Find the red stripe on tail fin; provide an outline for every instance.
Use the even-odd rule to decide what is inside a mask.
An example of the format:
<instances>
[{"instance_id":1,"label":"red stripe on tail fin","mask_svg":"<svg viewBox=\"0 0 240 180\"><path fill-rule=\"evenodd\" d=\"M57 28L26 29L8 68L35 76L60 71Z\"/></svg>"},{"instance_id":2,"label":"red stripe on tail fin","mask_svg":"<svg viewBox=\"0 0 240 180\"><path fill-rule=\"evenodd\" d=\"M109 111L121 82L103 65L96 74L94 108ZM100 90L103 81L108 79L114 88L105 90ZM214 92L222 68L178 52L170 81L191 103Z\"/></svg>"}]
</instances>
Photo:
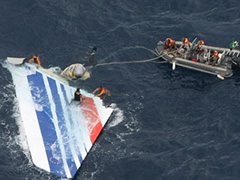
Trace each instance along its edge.
<instances>
[{"instance_id":1,"label":"red stripe on tail fin","mask_svg":"<svg viewBox=\"0 0 240 180\"><path fill-rule=\"evenodd\" d=\"M97 138L103 127L101 123L101 121L100 117L98 113L98 111L94 102L93 98L85 97L83 98L85 98L81 105L81 109L86 121L87 121L87 127L90 134L90 138L92 143L93 144Z\"/></svg>"}]
</instances>

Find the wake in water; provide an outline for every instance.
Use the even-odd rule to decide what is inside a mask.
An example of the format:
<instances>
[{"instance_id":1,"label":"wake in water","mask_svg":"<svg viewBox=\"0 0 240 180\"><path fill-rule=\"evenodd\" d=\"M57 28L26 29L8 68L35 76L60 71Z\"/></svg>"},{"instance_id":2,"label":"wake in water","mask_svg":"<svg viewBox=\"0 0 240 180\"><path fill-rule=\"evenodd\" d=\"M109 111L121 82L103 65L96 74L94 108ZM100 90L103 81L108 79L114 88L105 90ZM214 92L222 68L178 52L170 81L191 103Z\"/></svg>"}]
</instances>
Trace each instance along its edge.
<instances>
[{"instance_id":1,"label":"wake in water","mask_svg":"<svg viewBox=\"0 0 240 180\"><path fill-rule=\"evenodd\" d=\"M4 69L0 72L2 74L1 79L2 82L7 82L10 84L1 84L2 88L1 87L2 90L0 96L0 100L1 102L0 107L1 111L12 109L9 111L5 111L5 117L3 117L0 121L2 126L3 125L6 131L7 130L9 126L10 125L7 117L10 117L10 119L14 119L16 123L18 126L18 134L14 134L17 133L13 131L9 131L9 133L4 133L4 135L0 137L3 138L7 138L10 146L11 143L18 145L22 148L24 153L31 163L30 156L27 145L26 137L25 135L23 126L18 106L18 102L16 98L15 93L14 86L9 77L10 76L6 76L7 72L2 72ZM8 64L4 63L2 60L1 65L6 68ZM10 151L13 151L12 147L11 149L10 147ZM7 107L12 105L12 108ZM15 136L12 138L11 134ZM2 111L0 114L3 115ZM3 141L2 141L0 142L5 142Z\"/></svg>"},{"instance_id":2,"label":"wake in water","mask_svg":"<svg viewBox=\"0 0 240 180\"><path fill-rule=\"evenodd\" d=\"M119 109L121 108L118 108L116 104L112 104L111 107L114 109L113 114L114 117L112 121L110 121L110 123L108 125L109 128L114 127L121 123L124 119L124 114L123 110Z\"/></svg>"}]
</instances>

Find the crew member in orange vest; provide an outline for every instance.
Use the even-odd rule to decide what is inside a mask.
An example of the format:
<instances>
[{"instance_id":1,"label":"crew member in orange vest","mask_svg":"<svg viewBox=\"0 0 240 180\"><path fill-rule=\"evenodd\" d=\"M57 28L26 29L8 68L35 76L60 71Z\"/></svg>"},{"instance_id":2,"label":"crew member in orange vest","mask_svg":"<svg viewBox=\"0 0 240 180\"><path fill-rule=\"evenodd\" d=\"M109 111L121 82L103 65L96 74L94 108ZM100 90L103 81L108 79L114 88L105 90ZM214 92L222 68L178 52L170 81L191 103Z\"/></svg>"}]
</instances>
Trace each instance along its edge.
<instances>
[{"instance_id":1,"label":"crew member in orange vest","mask_svg":"<svg viewBox=\"0 0 240 180\"><path fill-rule=\"evenodd\" d=\"M99 92L96 96L101 98L102 100L105 99L106 95L110 96L111 94L109 90L101 86L99 87L93 91L93 94L97 92Z\"/></svg>"},{"instance_id":2,"label":"crew member in orange vest","mask_svg":"<svg viewBox=\"0 0 240 180\"><path fill-rule=\"evenodd\" d=\"M189 59L190 58L190 54L191 44L188 39L189 38L182 38L182 44L179 48L179 50L180 56L181 54L184 59Z\"/></svg>"},{"instance_id":3,"label":"crew member in orange vest","mask_svg":"<svg viewBox=\"0 0 240 180\"><path fill-rule=\"evenodd\" d=\"M205 42L203 40L199 40L197 44L194 49L195 55L196 53L197 61L204 63L206 62L207 50L204 46Z\"/></svg>"},{"instance_id":4,"label":"crew member in orange vest","mask_svg":"<svg viewBox=\"0 0 240 180\"><path fill-rule=\"evenodd\" d=\"M39 57L40 56L33 56L30 60L29 58L29 63L34 62L38 64L40 67L41 63Z\"/></svg>"},{"instance_id":5,"label":"crew member in orange vest","mask_svg":"<svg viewBox=\"0 0 240 180\"><path fill-rule=\"evenodd\" d=\"M189 51L191 47L191 43L189 42L188 38L182 38L182 42L181 49L182 47L185 51Z\"/></svg>"},{"instance_id":6,"label":"crew member in orange vest","mask_svg":"<svg viewBox=\"0 0 240 180\"><path fill-rule=\"evenodd\" d=\"M174 40L170 38L167 38L165 41L164 45L164 49L169 49L171 52L172 48L177 49L177 47Z\"/></svg>"},{"instance_id":7,"label":"crew member in orange vest","mask_svg":"<svg viewBox=\"0 0 240 180\"><path fill-rule=\"evenodd\" d=\"M219 52L216 50L214 50L213 53L212 53L209 61L208 64L213 65L213 66L217 64L220 57L219 56Z\"/></svg>"}]
</instances>

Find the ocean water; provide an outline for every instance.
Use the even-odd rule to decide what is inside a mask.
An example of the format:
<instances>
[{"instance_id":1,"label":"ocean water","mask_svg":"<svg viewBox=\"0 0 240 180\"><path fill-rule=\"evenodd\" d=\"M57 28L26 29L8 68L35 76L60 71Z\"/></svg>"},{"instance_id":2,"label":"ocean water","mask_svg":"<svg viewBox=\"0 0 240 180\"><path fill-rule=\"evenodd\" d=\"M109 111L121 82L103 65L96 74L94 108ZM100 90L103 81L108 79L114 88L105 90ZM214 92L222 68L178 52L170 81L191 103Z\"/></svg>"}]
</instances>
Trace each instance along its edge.
<instances>
[{"instance_id":1,"label":"ocean water","mask_svg":"<svg viewBox=\"0 0 240 180\"><path fill-rule=\"evenodd\" d=\"M213 76L178 67L172 72L170 64L164 64L144 63L146 64L133 64L100 66L93 69L91 78L86 81L75 84L90 92L101 85L109 89L112 93L105 103L115 103L115 112L108 122L74 179L105 180L174 180L178 179L201 180L235 180L240 179L240 113L239 109L240 93L240 72L235 72L233 77L222 81ZM103 1L91 0L83 2L75 0L30 0L21 1L13 0L6 1L0 0L0 58L2 63L9 56L26 57L30 58L34 54L40 56L43 67L58 66L62 68L77 62L84 63L93 45L98 47L96 58L98 63L147 59L155 56L141 46L154 50L158 41L170 37L179 40L183 37L203 39L206 44L222 47L227 47L232 39L240 40L240 6L238 0L217 0L213 1L201 0L190 1L186 0L179 1L175 0L109 1ZM35 167L31 161L24 135L24 130L19 119L14 89L10 73L0 65L1 90L0 95L0 180L54 180L58 178Z\"/></svg>"}]
</instances>

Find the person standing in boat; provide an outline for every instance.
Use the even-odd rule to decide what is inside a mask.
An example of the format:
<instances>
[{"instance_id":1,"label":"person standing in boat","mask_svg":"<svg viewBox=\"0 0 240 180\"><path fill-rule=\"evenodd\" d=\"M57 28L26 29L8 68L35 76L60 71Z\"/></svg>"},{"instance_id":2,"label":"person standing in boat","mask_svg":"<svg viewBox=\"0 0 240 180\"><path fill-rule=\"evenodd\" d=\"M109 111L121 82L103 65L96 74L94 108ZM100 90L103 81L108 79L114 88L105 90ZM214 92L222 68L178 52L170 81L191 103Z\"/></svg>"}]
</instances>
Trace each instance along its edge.
<instances>
[{"instance_id":1,"label":"person standing in boat","mask_svg":"<svg viewBox=\"0 0 240 180\"><path fill-rule=\"evenodd\" d=\"M169 51L172 51L172 49L175 49L176 51L177 47L175 41L171 38L167 38L165 41L164 45L164 49L169 49Z\"/></svg>"},{"instance_id":2,"label":"person standing in boat","mask_svg":"<svg viewBox=\"0 0 240 180\"><path fill-rule=\"evenodd\" d=\"M183 56L184 59L189 59L190 58L190 54L191 44L188 39L189 38L182 38L182 44L179 49L179 53Z\"/></svg>"},{"instance_id":3,"label":"person standing in boat","mask_svg":"<svg viewBox=\"0 0 240 180\"><path fill-rule=\"evenodd\" d=\"M216 50L215 49L212 53L208 62L208 64L213 65L213 66L217 64L219 59L219 52Z\"/></svg>"},{"instance_id":4,"label":"person standing in boat","mask_svg":"<svg viewBox=\"0 0 240 180\"><path fill-rule=\"evenodd\" d=\"M206 62L207 58L206 59L207 55L207 50L208 49L204 48L204 44L205 44L203 40L199 40L197 44L194 49L195 53L197 57L197 61L204 63Z\"/></svg>"}]
</instances>

